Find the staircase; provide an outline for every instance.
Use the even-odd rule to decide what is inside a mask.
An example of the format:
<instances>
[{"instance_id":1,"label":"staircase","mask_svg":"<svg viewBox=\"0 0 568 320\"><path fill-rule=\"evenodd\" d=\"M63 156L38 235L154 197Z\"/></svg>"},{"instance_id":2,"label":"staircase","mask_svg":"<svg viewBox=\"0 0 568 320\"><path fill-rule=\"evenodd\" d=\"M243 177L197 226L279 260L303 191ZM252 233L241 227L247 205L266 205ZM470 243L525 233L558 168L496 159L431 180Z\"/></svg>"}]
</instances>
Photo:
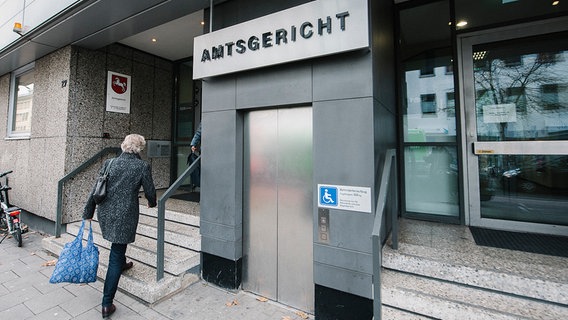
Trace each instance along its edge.
<instances>
[{"instance_id":1,"label":"staircase","mask_svg":"<svg viewBox=\"0 0 568 320\"><path fill-rule=\"evenodd\" d=\"M165 211L164 278L156 282L157 222L157 209L140 206L140 218L135 242L127 246L127 261L134 261L134 267L123 273L119 285L119 289L148 303L153 304L183 289L199 280L200 251L201 245L199 230L199 216L169 210ZM81 221L67 225L65 234L58 238L52 237L44 238L42 245L44 249L58 256L65 243L72 241L78 233ZM93 231L94 241L100 251L99 260L98 277L103 280L106 275L109 251L111 243L103 239L98 222L93 219ZM199 204L184 201L186 207L196 206L193 211L199 212ZM88 228L87 225L83 236L85 243L88 236ZM176 202L173 199L167 202Z\"/></svg>"},{"instance_id":2,"label":"staircase","mask_svg":"<svg viewBox=\"0 0 568 320\"><path fill-rule=\"evenodd\" d=\"M399 250L393 250L389 242L383 247L382 290L383 318L392 319L386 315L393 310L404 312L409 319L568 319L568 258L557 257L516 251L477 246L467 227L401 219ZM403 319L400 315L395 319Z\"/></svg>"}]
</instances>

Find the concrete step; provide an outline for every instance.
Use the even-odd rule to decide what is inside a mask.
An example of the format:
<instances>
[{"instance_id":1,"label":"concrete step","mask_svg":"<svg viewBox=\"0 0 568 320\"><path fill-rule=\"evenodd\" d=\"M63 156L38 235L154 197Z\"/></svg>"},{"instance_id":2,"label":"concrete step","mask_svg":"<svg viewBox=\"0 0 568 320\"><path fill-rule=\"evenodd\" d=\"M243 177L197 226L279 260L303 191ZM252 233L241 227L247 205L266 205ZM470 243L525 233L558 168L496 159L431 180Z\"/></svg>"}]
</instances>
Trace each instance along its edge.
<instances>
[{"instance_id":1,"label":"concrete step","mask_svg":"<svg viewBox=\"0 0 568 320\"><path fill-rule=\"evenodd\" d=\"M165 221L165 231L164 236L165 242L190 249L196 251L201 251L201 239L198 227L195 227L171 221ZM155 239L157 238L157 219L149 216L141 215L140 218L137 230L137 234L143 235Z\"/></svg>"},{"instance_id":2,"label":"concrete step","mask_svg":"<svg viewBox=\"0 0 568 320\"><path fill-rule=\"evenodd\" d=\"M200 255L199 251L192 250L169 243L164 243L164 271L174 275L179 275L200 264ZM153 267L157 266L157 243L156 239L148 237L138 234L134 243L128 245L126 254L129 258L146 264ZM111 243L103 238L100 232L100 228L97 223L93 221L93 238L96 245L100 248L104 248L110 251ZM65 243L73 240L75 236L78 232L80 227L80 222L67 224L67 236L62 235L60 239L53 239L56 241ZM87 229L82 236L86 242L88 234Z\"/></svg>"},{"instance_id":3,"label":"concrete step","mask_svg":"<svg viewBox=\"0 0 568 320\"><path fill-rule=\"evenodd\" d=\"M196 251L201 251L201 237L199 231L198 223L191 218L189 219L185 218L185 220L189 220L190 224L181 223L176 221L169 220L165 220L164 240L166 244L170 244ZM157 218L152 215L141 214L139 218L139 222L137 230L137 236L142 235L153 239L157 239ZM101 235L100 227L95 216L93 219L93 232ZM77 234L80 221L66 225L71 228L73 234ZM73 229L75 224L78 229Z\"/></svg>"},{"instance_id":4,"label":"concrete step","mask_svg":"<svg viewBox=\"0 0 568 320\"><path fill-rule=\"evenodd\" d=\"M424 316L399 309L388 306L383 304L382 309L382 319L386 319L387 320L391 319L402 320L430 320L434 318Z\"/></svg>"},{"instance_id":5,"label":"concrete step","mask_svg":"<svg viewBox=\"0 0 568 320\"><path fill-rule=\"evenodd\" d=\"M124 273L119 284L119 289L148 303L152 304L170 296L199 280L199 269L201 244L199 230L199 205L193 204L192 208L197 208L197 215L165 210L164 278L156 282L157 248L157 209L140 206L140 215L135 242L128 245L126 254L128 261L132 260L134 264L133 268ZM44 238L42 244L43 248L58 256L66 243L74 240L81 225L81 221L66 225L66 233L59 238L52 237ZM104 280L106 272L111 243L103 238L95 215L92 225L94 241L100 251L98 277ZM85 244L89 233L84 231L83 238Z\"/></svg>"},{"instance_id":6,"label":"concrete step","mask_svg":"<svg viewBox=\"0 0 568 320\"><path fill-rule=\"evenodd\" d=\"M568 310L566 307L551 303L512 295L505 293L482 289L478 287L443 281L418 275L384 269L381 276L382 284L382 304L390 307L403 309L420 315L437 319L562 319L566 319Z\"/></svg>"},{"instance_id":7,"label":"concrete step","mask_svg":"<svg viewBox=\"0 0 568 320\"><path fill-rule=\"evenodd\" d=\"M170 296L192 284L199 281L199 275L187 272L181 274L176 276L166 273L164 274L164 278L156 282L156 269L136 260L133 268L123 273L118 288L148 303L152 304ZM64 234L61 238L55 239L54 237L44 238L42 241L43 248L57 255L61 252L65 243L71 241L76 237L69 234ZM104 279L106 275L109 250L103 247L99 247L99 267L97 273L98 278Z\"/></svg>"},{"instance_id":8,"label":"concrete step","mask_svg":"<svg viewBox=\"0 0 568 320\"><path fill-rule=\"evenodd\" d=\"M173 198L169 198L165 203L166 211L168 210L178 212L183 214L195 216L199 217L200 211L200 204L197 202L187 201ZM159 199L161 197L165 190L161 189L157 191L157 195ZM185 193L190 191L187 190L179 190L174 194L180 194ZM144 200L140 202L145 204ZM143 197L143 193L139 194Z\"/></svg>"},{"instance_id":9,"label":"concrete step","mask_svg":"<svg viewBox=\"0 0 568 320\"><path fill-rule=\"evenodd\" d=\"M166 208L165 213L165 221L171 221L188 225L196 227L200 227L200 219L199 215L188 214L180 212L168 210ZM140 214L152 217L157 218L157 208L150 208L141 205L139 208ZM197 204L197 208L199 209L199 204ZM187 203L187 201L184 202Z\"/></svg>"},{"instance_id":10,"label":"concrete step","mask_svg":"<svg viewBox=\"0 0 568 320\"><path fill-rule=\"evenodd\" d=\"M556 257L543 257L537 260L534 254L529 254L507 250L490 248L468 248L458 252L444 250L431 247L405 243L401 243L398 250L393 250L388 244L383 247L383 267L389 269L441 280L519 296L568 306L568 274L565 268L568 259Z\"/></svg>"}]
</instances>

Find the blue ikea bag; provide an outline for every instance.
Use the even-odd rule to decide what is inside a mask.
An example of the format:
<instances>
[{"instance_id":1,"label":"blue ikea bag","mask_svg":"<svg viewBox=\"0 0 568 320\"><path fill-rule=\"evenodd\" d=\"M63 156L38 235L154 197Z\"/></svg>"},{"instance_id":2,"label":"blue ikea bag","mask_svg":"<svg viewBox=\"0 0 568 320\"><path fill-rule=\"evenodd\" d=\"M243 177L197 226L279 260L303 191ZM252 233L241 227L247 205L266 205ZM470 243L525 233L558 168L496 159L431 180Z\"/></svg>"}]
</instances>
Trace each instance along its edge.
<instances>
[{"instance_id":1,"label":"blue ikea bag","mask_svg":"<svg viewBox=\"0 0 568 320\"><path fill-rule=\"evenodd\" d=\"M99 251L93 242L92 224L90 223L88 239L87 243L84 248L82 244L85 220L83 220L76 238L72 241L65 244L61 252L52 275L50 279L50 283L59 283L63 282L76 283L89 283L96 282L99 257Z\"/></svg>"}]
</instances>

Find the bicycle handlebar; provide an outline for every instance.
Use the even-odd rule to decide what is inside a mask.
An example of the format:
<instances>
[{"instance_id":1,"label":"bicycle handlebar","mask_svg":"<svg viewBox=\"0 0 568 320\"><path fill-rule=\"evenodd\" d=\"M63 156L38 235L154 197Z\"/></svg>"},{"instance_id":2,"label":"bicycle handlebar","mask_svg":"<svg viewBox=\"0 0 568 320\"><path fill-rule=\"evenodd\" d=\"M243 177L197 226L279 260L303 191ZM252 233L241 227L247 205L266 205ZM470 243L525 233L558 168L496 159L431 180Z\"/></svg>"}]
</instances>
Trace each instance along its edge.
<instances>
[{"instance_id":1,"label":"bicycle handlebar","mask_svg":"<svg viewBox=\"0 0 568 320\"><path fill-rule=\"evenodd\" d=\"M11 171L7 171L5 172L0 174L0 178L5 176L13 172L13 170L9 170Z\"/></svg>"}]
</instances>

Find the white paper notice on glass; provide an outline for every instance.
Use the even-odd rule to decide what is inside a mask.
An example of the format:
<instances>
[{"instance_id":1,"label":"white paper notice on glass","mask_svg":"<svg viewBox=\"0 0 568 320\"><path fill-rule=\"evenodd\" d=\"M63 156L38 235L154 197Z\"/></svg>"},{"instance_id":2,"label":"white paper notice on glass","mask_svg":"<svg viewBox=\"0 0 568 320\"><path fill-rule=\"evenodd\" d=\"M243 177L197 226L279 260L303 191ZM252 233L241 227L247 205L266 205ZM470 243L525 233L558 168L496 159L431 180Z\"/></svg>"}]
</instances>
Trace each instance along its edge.
<instances>
[{"instance_id":1,"label":"white paper notice on glass","mask_svg":"<svg viewBox=\"0 0 568 320\"><path fill-rule=\"evenodd\" d=\"M483 106L483 123L494 123L513 122L517 121L516 109L516 105L513 103L509 104L505 104L487 105Z\"/></svg>"},{"instance_id":2,"label":"white paper notice on glass","mask_svg":"<svg viewBox=\"0 0 568 320\"><path fill-rule=\"evenodd\" d=\"M122 74L110 71L108 71L107 80L107 88L106 111L113 112L126 113L130 113L131 84L131 77L127 75Z\"/></svg>"}]
</instances>

